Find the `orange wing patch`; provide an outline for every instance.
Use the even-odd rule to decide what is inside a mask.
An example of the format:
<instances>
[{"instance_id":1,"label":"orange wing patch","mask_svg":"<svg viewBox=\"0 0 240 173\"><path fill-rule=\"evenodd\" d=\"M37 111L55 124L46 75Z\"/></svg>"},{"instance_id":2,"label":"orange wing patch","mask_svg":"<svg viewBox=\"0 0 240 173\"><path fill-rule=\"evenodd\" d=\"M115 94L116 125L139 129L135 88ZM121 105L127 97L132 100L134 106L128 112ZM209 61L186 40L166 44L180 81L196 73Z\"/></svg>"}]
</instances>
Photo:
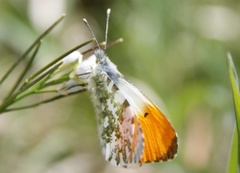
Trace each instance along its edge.
<instances>
[{"instance_id":1,"label":"orange wing patch","mask_svg":"<svg viewBox=\"0 0 240 173\"><path fill-rule=\"evenodd\" d=\"M139 120L144 136L144 147L142 157L140 161L141 163L152 162L162 161L166 161L169 159L173 159L175 154L177 153L178 146L177 141L177 136L175 131L169 121L165 116L155 105L149 104L144 108L144 114L140 115L138 115Z\"/></svg>"}]
</instances>

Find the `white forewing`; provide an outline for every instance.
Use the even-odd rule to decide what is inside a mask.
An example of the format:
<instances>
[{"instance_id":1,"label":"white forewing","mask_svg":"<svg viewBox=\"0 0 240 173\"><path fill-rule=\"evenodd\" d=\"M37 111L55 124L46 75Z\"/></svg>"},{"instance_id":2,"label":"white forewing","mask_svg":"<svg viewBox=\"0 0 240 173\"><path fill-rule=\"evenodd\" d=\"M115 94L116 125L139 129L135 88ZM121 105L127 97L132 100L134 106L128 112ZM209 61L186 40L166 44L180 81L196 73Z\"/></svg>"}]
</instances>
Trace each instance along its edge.
<instances>
[{"instance_id":1,"label":"white forewing","mask_svg":"<svg viewBox=\"0 0 240 173\"><path fill-rule=\"evenodd\" d=\"M142 113L142 109L144 106L145 105L151 103L151 102L137 87L127 80L126 80L123 76L119 78L117 84L116 84L121 91L124 96L128 101L129 103L136 113Z\"/></svg>"}]
</instances>

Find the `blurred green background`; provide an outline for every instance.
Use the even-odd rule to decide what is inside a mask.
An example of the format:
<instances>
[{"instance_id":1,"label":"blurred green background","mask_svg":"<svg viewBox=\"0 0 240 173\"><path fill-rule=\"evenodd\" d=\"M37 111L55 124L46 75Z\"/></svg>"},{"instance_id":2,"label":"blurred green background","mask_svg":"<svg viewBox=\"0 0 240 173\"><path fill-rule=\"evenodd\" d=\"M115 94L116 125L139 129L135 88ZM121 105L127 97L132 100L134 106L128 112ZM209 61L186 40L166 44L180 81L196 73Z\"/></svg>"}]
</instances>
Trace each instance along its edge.
<instances>
[{"instance_id":1,"label":"blurred green background","mask_svg":"<svg viewBox=\"0 0 240 173\"><path fill-rule=\"evenodd\" d=\"M184 0L180 1L174 0L156 0L146 1L140 0L122 1L106 0L50 0L40 0L18 1L11 0L7 1L0 1L0 70L2 75L8 68L27 48L31 43L63 13L68 14L64 20L44 41L34 64L33 72L39 69L49 62L68 50L92 37L82 20L83 17L88 20L100 42L104 40L106 9L111 7L112 11L110 19L109 42L124 37L124 42L108 49L107 54L123 74L130 79L154 101L160 106L163 103L168 116L179 135L179 149L178 156L171 162L147 164L139 168L130 170L111 166L102 155L97 133L97 127L94 110L89 93L80 94L32 109L8 113L0 115L0 172L11 173L118 173L123 172L136 173L213 173L221 173L226 172L234 122L234 112L228 75L226 55L228 50L232 53L237 69L240 69L240 2L235 0L226 1L222 0L208 0L200 1ZM5 84L1 86L0 101L9 87L14 81L16 76L12 75ZM33 102L44 99L44 95L34 98ZM16 68L15 74L19 74Z\"/></svg>"}]
</instances>

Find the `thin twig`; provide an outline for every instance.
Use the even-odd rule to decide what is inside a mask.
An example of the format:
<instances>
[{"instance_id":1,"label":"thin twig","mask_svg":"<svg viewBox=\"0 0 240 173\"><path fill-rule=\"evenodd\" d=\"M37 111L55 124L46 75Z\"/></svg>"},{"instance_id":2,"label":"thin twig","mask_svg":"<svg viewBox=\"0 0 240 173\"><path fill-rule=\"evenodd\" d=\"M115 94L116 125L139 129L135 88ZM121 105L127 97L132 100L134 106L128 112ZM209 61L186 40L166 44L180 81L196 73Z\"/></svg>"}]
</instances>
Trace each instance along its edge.
<instances>
[{"instance_id":1,"label":"thin twig","mask_svg":"<svg viewBox=\"0 0 240 173\"><path fill-rule=\"evenodd\" d=\"M48 103L62 98L67 96L63 95L59 95L54 97L53 97L49 99L44 100L40 102L25 106L12 108L6 109L5 108L4 112L7 112L19 110L30 108L36 107L42 104ZM69 96L80 93L81 92L83 92L87 90L85 89L75 92L73 92L68 95Z\"/></svg>"}]
</instances>

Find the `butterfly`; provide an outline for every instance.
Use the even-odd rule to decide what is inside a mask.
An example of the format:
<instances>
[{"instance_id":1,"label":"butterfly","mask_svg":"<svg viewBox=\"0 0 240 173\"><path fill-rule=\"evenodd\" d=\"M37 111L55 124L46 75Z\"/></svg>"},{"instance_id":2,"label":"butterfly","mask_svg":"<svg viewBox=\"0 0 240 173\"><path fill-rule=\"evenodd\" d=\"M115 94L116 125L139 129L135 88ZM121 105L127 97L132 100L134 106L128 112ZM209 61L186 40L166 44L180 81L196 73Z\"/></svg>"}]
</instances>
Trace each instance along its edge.
<instances>
[{"instance_id":1,"label":"butterfly","mask_svg":"<svg viewBox=\"0 0 240 173\"><path fill-rule=\"evenodd\" d=\"M103 153L106 159L114 165L125 167L129 167L135 165L139 165L150 162L166 161L175 157L178 147L177 135L173 127L162 111L151 101L133 84L122 75L118 70L116 66L108 57L103 49L101 49L96 39L95 39L99 48L95 50L94 54L87 59L81 62L76 69L75 74L82 82L86 84L87 88L92 94L92 99L95 107L98 126L99 137ZM106 34L107 36L108 23L110 14L110 9L107 9L107 15ZM86 20L84 19L94 38L96 38L91 28ZM106 35L105 37L105 42L107 39Z\"/></svg>"}]
</instances>

